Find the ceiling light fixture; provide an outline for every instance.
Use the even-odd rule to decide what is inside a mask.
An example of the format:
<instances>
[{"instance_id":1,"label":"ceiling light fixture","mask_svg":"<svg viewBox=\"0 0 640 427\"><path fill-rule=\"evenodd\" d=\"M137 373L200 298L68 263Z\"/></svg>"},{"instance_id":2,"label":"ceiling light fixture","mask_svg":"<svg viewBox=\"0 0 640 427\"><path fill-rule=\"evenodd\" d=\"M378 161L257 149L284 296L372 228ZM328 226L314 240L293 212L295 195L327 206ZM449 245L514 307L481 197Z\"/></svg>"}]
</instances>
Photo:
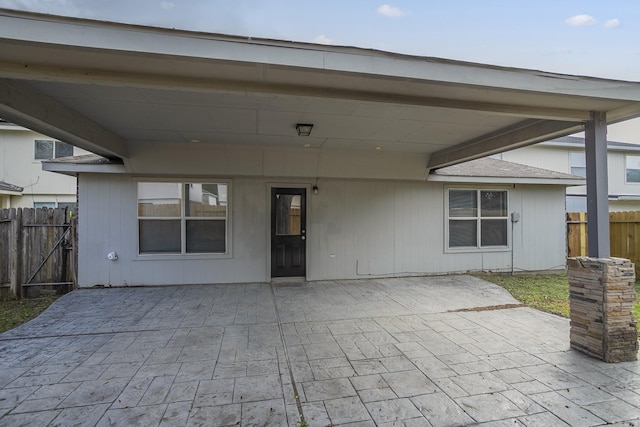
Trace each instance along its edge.
<instances>
[{"instance_id":1,"label":"ceiling light fixture","mask_svg":"<svg viewBox=\"0 0 640 427\"><path fill-rule=\"evenodd\" d=\"M295 126L299 136L310 136L312 129L314 125L312 124L307 124L299 123Z\"/></svg>"}]
</instances>

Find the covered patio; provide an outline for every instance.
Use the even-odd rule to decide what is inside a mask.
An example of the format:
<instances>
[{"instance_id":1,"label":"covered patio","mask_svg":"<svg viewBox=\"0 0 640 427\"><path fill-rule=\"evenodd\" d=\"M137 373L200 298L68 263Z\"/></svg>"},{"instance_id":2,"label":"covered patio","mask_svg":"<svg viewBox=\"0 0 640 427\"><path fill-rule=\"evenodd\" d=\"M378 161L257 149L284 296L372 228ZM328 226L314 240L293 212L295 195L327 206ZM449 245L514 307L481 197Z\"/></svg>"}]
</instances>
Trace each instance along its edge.
<instances>
[{"instance_id":1,"label":"covered patio","mask_svg":"<svg viewBox=\"0 0 640 427\"><path fill-rule=\"evenodd\" d=\"M436 277L304 283L208 285L77 290L59 299L44 315L0 337L0 425L253 426L299 426L302 419L310 426L373 426L520 425L636 425L640 424L640 362L608 364L568 349L569 320L521 306L504 289L469 275Z\"/></svg>"},{"instance_id":2,"label":"covered patio","mask_svg":"<svg viewBox=\"0 0 640 427\"><path fill-rule=\"evenodd\" d=\"M311 187L320 179L428 180L432 170L585 130L586 136L590 256L609 256L606 178L606 126L640 116L640 83L509 68L428 57L416 57L372 50L137 26L0 9L0 117L111 159L119 165L105 173L164 179L169 176L244 177L273 179ZM92 267L80 272L80 281L90 285L103 280L107 267L100 252L81 262ZM48 170L70 173L104 173L104 168L85 166L47 165ZM241 277L237 281L264 281L270 274L269 266L256 271L251 280ZM298 124L313 125L311 134L302 138L295 132ZM222 284L232 281L234 275L229 273L215 281ZM133 252L130 242L113 242ZM413 271L428 272L426 266ZM254 194L236 197L256 198ZM350 278L344 271L339 278Z\"/></svg>"}]
</instances>

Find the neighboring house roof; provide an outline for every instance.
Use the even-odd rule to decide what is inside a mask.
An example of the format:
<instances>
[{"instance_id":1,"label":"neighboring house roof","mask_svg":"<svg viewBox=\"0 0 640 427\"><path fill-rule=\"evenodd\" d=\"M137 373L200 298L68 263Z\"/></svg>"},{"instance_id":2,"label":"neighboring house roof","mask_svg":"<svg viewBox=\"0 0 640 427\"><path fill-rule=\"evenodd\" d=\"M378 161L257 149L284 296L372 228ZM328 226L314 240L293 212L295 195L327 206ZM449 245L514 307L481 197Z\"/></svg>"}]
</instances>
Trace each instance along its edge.
<instances>
[{"instance_id":1,"label":"neighboring house roof","mask_svg":"<svg viewBox=\"0 0 640 427\"><path fill-rule=\"evenodd\" d=\"M122 173L126 172L122 159L110 159L94 154L87 154L74 156L64 157L43 161L42 166L43 170L62 173L72 175L83 172L96 173Z\"/></svg>"},{"instance_id":2,"label":"neighboring house roof","mask_svg":"<svg viewBox=\"0 0 640 427\"><path fill-rule=\"evenodd\" d=\"M585 185L585 178L573 175L491 158L482 158L439 169L429 175L428 181L460 182L469 183L511 183L544 184L562 185L566 186Z\"/></svg>"},{"instance_id":3,"label":"neighboring house roof","mask_svg":"<svg viewBox=\"0 0 640 427\"><path fill-rule=\"evenodd\" d=\"M539 144L545 146L566 147L584 149L585 141L584 137L566 136L547 141ZM640 151L640 144L636 144L616 141L607 141L607 149L613 151Z\"/></svg>"},{"instance_id":4,"label":"neighboring house roof","mask_svg":"<svg viewBox=\"0 0 640 427\"><path fill-rule=\"evenodd\" d=\"M19 195L22 193L23 189L23 187L22 187L1 181L0 182L0 194L4 194Z\"/></svg>"}]
</instances>

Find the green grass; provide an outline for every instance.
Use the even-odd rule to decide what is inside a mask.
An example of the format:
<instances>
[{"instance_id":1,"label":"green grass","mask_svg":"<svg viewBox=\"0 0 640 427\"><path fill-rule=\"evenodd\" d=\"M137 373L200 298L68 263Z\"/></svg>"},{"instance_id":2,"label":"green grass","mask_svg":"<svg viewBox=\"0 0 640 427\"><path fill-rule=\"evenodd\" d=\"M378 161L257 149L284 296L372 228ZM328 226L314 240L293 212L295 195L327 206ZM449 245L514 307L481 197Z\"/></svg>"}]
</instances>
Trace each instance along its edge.
<instances>
[{"instance_id":1,"label":"green grass","mask_svg":"<svg viewBox=\"0 0 640 427\"><path fill-rule=\"evenodd\" d=\"M483 274L478 277L496 284L504 288L523 304L546 312L566 317L569 317L569 291L568 280L566 274L522 275L488 275Z\"/></svg>"},{"instance_id":2,"label":"green grass","mask_svg":"<svg viewBox=\"0 0 640 427\"><path fill-rule=\"evenodd\" d=\"M52 304L60 295L45 295L37 298L16 300L14 299L0 299L0 333L10 330L36 317Z\"/></svg>"},{"instance_id":3,"label":"green grass","mask_svg":"<svg viewBox=\"0 0 640 427\"><path fill-rule=\"evenodd\" d=\"M634 318L636 322L640 321L640 279L637 279L635 283L635 289L637 298L633 308Z\"/></svg>"},{"instance_id":4,"label":"green grass","mask_svg":"<svg viewBox=\"0 0 640 427\"><path fill-rule=\"evenodd\" d=\"M523 304L543 311L565 317L569 317L569 290L567 274L513 275L503 275L484 274L476 276L496 284L506 289L518 300ZM640 300L636 300L633 310L636 321L640 321ZM640 297L640 280L636 280L635 285L636 292Z\"/></svg>"}]
</instances>

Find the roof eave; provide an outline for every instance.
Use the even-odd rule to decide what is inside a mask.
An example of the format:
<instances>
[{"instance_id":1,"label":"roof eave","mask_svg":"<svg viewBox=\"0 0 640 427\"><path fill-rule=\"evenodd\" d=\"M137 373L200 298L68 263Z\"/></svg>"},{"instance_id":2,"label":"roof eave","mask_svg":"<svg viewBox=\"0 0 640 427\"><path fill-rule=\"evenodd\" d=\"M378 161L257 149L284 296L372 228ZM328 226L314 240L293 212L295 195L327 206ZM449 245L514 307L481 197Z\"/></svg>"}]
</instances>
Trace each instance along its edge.
<instances>
[{"instance_id":1,"label":"roof eave","mask_svg":"<svg viewBox=\"0 0 640 427\"><path fill-rule=\"evenodd\" d=\"M378 76L391 78L414 79L451 84L519 90L530 90L542 93L627 99L632 102L640 100L636 82L555 73L422 56L409 55L356 47L348 47L254 38L180 30L26 12L0 8L0 38L30 45L62 46L66 49L87 49L116 52L123 54L141 54L185 59L190 58L247 63L259 63L264 65ZM123 38L127 39L127 45L120 43ZM625 110L625 116L633 113ZM640 114L635 108L633 114Z\"/></svg>"},{"instance_id":2,"label":"roof eave","mask_svg":"<svg viewBox=\"0 0 640 427\"><path fill-rule=\"evenodd\" d=\"M75 176L80 173L118 174L122 174L127 172L125 166L121 164L93 164L67 163L43 162L42 167L43 170L72 176Z\"/></svg>"},{"instance_id":3,"label":"roof eave","mask_svg":"<svg viewBox=\"0 0 640 427\"><path fill-rule=\"evenodd\" d=\"M577 149L584 150L584 141L580 142L565 142L555 141L546 141L539 144L543 146L550 147L568 149ZM629 143L623 143L626 145L613 145L621 143L614 141L609 141L607 148L608 151L640 151L640 144L638 145L633 144Z\"/></svg>"},{"instance_id":4,"label":"roof eave","mask_svg":"<svg viewBox=\"0 0 640 427\"><path fill-rule=\"evenodd\" d=\"M430 174L426 181L435 182L464 183L483 184L516 184L539 185L579 186L586 185L586 181L579 179L568 179L562 178L558 179L548 178L533 178L511 177L488 177L466 176L458 176L446 175Z\"/></svg>"}]
</instances>

